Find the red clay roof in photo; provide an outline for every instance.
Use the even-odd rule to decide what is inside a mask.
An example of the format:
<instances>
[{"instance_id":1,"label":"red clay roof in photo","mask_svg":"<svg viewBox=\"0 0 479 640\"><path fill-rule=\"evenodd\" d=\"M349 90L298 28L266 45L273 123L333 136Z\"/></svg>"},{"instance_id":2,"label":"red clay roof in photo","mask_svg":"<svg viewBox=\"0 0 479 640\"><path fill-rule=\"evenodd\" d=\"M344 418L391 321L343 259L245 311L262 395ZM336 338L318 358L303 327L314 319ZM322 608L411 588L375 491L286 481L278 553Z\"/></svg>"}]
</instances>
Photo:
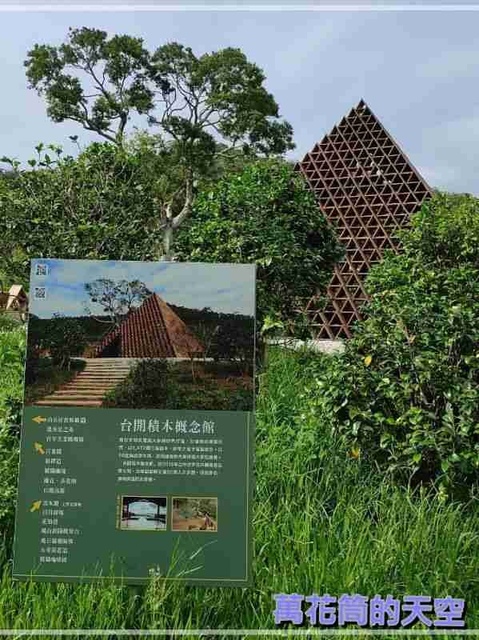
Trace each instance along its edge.
<instances>
[{"instance_id":1,"label":"red clay roof in photo","mask_svg":"<svg viewBox=\"0 0 479 640\"><path fill-rule=\"evenodd\" d=\"M202 353L204 349L201 344L184 323L155 292L147 298L139 307L131 311L121 324L107 334L96 348L93 357L101 357L103 352L115 339L120 338L119 355L126 358L160 358L189 357L194 353Z\"/></svg>"}]
</instances>

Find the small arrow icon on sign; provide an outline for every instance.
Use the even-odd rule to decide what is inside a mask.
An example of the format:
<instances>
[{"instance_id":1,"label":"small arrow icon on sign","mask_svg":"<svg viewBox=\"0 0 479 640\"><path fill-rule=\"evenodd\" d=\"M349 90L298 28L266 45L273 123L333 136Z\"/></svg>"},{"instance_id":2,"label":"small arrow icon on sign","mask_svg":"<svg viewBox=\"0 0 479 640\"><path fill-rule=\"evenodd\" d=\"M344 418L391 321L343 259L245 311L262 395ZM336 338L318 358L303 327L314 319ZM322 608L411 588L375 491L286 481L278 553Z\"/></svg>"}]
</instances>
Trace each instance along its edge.
<instances>
[{"instance_id":1,"label":"small arrow icon on sign","mask_svg":"<svg viewBox=\"0 0 479 640\"><path fill-rule=\"evenodd\" d=\"M31 419L38 424L43 423L41 422L46 422L46 418L41 416L37 416Z\"/></svg>"},{"instance_id":2,"label":"small arrow icon on sign","mask_svg":"<svg viewBox=\"0 0 479 640\"><path fill-rule=\"evenodd\" d=\"M43 455L45 454L45 451L42 444L37 442L35 442L34 445L35 450L39 453Z\"/></svg>"},{"instance_id":3,"label":"small arrow icon on sign","mask_svg":"<svg viewBox=\"0 0 479 640\"><path fill-rule=\"evenodd\" d=\"M42 502L41 500L38 500L33 502L31 508L30 507L30 512L33 512L39 510L41 506Z\"/></svg>"}]
</instances>

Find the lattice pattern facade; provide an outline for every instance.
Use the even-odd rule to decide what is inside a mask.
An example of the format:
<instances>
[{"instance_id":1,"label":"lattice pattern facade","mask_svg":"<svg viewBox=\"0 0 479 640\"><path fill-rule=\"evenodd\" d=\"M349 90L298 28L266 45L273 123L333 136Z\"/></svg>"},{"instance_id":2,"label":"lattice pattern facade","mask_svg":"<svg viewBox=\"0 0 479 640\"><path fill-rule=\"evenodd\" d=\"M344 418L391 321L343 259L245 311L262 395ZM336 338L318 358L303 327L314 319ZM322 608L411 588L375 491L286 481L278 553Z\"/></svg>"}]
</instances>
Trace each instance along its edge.
<instances>
[{"instance_id":1,"label":"lattice pattern facade","mask_svg":"<svg viewBox=\"0 0 479 640\"><path fill-rule=\"evenodd\" d=\"M323 213L335 227L339 238L346 248L345 259L337 265L327 290L327 304L320 306L318 296L313 297L307 304L307 311L320 339L341 339L350 337L353 322L361 319L360 306L368 299L364 287L364 278L371 266L380 261L385 249L397 250L397 242L393 236L398 229L407 225L411 214L418 210L425 199L431 196L431 190L366 104L362 100L323 140L314 147L296 167L307 180Z\"/></svg>"}]
</instances>

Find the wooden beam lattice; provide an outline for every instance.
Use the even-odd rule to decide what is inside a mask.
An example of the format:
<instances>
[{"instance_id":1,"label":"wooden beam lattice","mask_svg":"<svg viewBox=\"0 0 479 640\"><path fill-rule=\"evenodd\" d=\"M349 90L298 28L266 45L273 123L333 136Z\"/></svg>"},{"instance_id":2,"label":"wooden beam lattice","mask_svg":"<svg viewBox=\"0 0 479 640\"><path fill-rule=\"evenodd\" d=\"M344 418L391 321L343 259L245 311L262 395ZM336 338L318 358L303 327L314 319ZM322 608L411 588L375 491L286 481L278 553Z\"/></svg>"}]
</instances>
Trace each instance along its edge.
<instances>
[{"instance_id":1,"label":"wooden beam lattice","mask_svg":"<svg viewBox=\"0 0 479 640\"><path fill-rule=\"evenodd\" d=\"M336 266L326 292L326 303L319 301L325 297L315 295L305 303L305 308L319 339L339 339L351 337L352 324L361 319L361 307L367 299L363 281L370 268L380 261L386 248L397 252L399 248L395 233L409 223L410 216L418 210L424 201L433 192L363 100L322 140L295 167L305 178L314 193L319 206L328 220L335 228L339 239L345 248L345 258Z\"/></svg>"}]
</instances>

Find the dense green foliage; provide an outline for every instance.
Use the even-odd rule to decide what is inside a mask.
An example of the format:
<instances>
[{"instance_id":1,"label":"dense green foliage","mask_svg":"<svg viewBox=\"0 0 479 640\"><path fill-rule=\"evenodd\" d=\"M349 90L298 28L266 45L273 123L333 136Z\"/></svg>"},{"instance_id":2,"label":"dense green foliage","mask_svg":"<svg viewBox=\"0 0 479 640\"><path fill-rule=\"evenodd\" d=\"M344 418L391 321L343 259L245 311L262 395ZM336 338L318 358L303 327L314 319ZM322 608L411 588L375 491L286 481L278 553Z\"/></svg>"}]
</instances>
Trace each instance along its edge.
<instances>
[{"instance_id":1,"label":"dense green foliage","mask_svg":"<svg viewBox=\"0 0 479 640\"><path fill-rule=\"evenodd\" d=\"M278 106L274 98L264 87L265 75L259 67L248 60L242 51L231 47L198 56L189 48L174 42L164 44L151 53L145 49L143 40L125 35L109 37L105 31L84 27L79 29L70 29L65 42L59 46L35 45L25 61L30 86L46 99L48 116L55 122L73 121L120 147L124 147L127 126L133 114L146 117L148 123L157 127L175 174L174 180L167 182L166 197L156 202L156 217L161 233L163 257L172 258L173 233L191 213L195 183L201 177L208 174L217 157L241 149L245 154L277 155L294 148L291 125L280 119ZM162 180L161 172L152 178Z\"/></svg>"},{"instance_id":2,"label":"dense green foliage","mask_svg":"<svg viewBox=\"0 0 479 640\"><path fill-rule=\"evenodd\" d=\"M435 482L443 494L470 495L477 491L479 476L479 200L470 196L437 195L413 218L412 228L402 234L403 252L399 255L389 255L368 275L367 284L372 299L367 309L367 319L359 325L353 339L347 342L345 355L329 361L317 381L316 393L320 413L337 431L345 436L353 450L406 482Z\"/></svg>"},{"instance_id":3,"label":"dense green foliage","mask_svg":"<svg viewBox=\"0 0 479 640\"><path fill-rule=\"evenodd\" d=\"M26 339L25 330L21 325L16 327L0 328L0 369L1 373L0 396L0 423L2 422L19 425L20 419L19 410L19 405L21 401L19 390L19 385L24 373L24 364L23 357Z\"/></svg>"},{"instance_id":4,"label":"dense green foliage","mask_svg":"<svg viewBox=\"0 0 479 640\"><path fill-rule=\"evenodd\" d=\"M326 283L330 277L333 265L342 254L333 232L319 210L312 194L302 179L287 164L274 161L264 161L251 164L238 173L224 178L200 192L195 202L193 216L178 233L178 253L181 258L207 262L257 263L257 312L260 323L268 315L277 317L281 320L291 320L306 298Z\"/></svg>"},{"instance_id":5,"label":"dense green foliage","mask_svg":"<svg viewBox=\"0 0 479 640\"><path fill-rule=\"evenodd\" d=\"M9 539L13 530L13 523L14 503L16 496L16 481L18 458L19 426L21 419L22 384L24 364L25 342L25 330L22 326L15 328L0 328L0 488L0 535Z\"/></svg>"},{"instance_id":6,"label":"dense green foliage","mask_svg":"<svg viewBox=\"0 0 479 640\"><path fill-rule=\"evenodd\" d=\"M87 344L87 337L81 322L75 318L58 315L54 315L51 319L45 320L32 317L29 323L27 349L26 379L28 383L34 382L38 375L41 354L46 351L51 357L53 368L69 369L71 365L71 358L81 355Z\"/></svg>"},{"instance_id":7,"label":"dense green foliage","mask_svg":"<svg viewBox=\"0 0 479 640\"><path fill-rule=\"evenodd\" d=\"M34 257L154 260L162 241L155 212L155 202L162 197L160 181L151 179L152 165L159 171L166 161L142 149L132 152L97 143L90 146L75 159L58 155L45 166L27 171L16 170L0 181L0 246L2 270L10 280L28 284L29 260ZM260 320L269 314L289 319L295 317L295 307L329 279L332 266L341 254L336 240L305 184L289 165L282 162L264 161L243 166L240 170L228 172L222 180L204 183L197 198L193 216L177 235L180 259L192 261L256 262L258 282L257 298ZM149 157L143 162L145 152Z\"/></svg>"},{"instance_id":8,"label":"dense green foliage","mask_svg":"<svg viewBox=\"0 0 479 640\"><path fill-rule=\"evenodd\" d=\"M108 393L107 398L104 402L104 406L113 407L144 408L162 407L166 408L167 402L174 388L173 382L168 374L168 363L164 360L153 360L143 360L135 365L125 380L120 383L115 389Z\"/></svg>"},{"instance_id":9,"label":"dense green foliage","mask_svg":"<svg viewBox=\"0 0 479 640\"><path fill-rule=\"evenodd\" d=\"M214 363L192 362L174 363L163 360L153 359L149 360L145 359L135 365L125 380L109 393L103 404L109 407L164 409L188 409L224 411L248 411L252 409L253 382L251 378L238 377L237 367L236 363Z\"/></svg>"},{"instance_id":10,"label":"dense green foliage","mask_svg":"<svg viewBox=\"0 0 479 640\"><path fill-rule=\"evenodd\" d=\"M227 141L244 144L262 152L282 153L292 147L292 130L289 123L279 120L279 108L274 98L264 87L265 76L260 68L248 60L242 50L231 48L196 56L191 49L175 42L164 44L151 53L144 46L143 39L124 35L109 36L106 32L99 29L83 27L69 29L65 42L58 46L36 44L28 53L25 65L30 86L46 99L48 116L55 122L72 121L118 145L122 145L132 113L149 117L150 124L156 124L179 145L190 166L198 165L198 158L215 149L213 131Z\"/></svg>"},{"instance_id":11,"label":"dense green foliage","mask_svg":"<svg viewBox=\"0 0 479 640\"><path fill-rule=\"evenodd\" d=\"M205 349L205 357L210 357L216 360L230 360L237 359L239 368L252 374L252 367L254 356L254 317L240 314L216 312L208 308L195 309L169 304L170 308L175 312L198 338Z\"/></svg>"},{"instance_id":12,"label":"dense green foliage","mask_svg":"<svg viewBox=\"0 0 479 640\"><path fill-rule=\"evenodd\" d=\"M144 177L145 168L138 157L118 149L111 145L98 143L90 146L75 159L71 157L60 158L49 165L27 171L15 171L6 179L0 179L0 243L1 269L9 279L28 285L29 259L36 257L104 259L153 259L157 245L151 231L155 228L154 193L149 182Z\"/></svg>"},{"instance_id":13,"label":"dense green foliage","mask_svg":"<svg viewBox=\"0 0 479 640\"><path fill-rule=\"evenodd\" d=\"M317 371L317 356L271 351L267 370L262 376L257 408L254 520L254 584L250 589L196 588L155 578L145 590L134 591L104 579L93 585L28 583L13 582L10 576L11 537L2 551L3 576L0 591L0 623L4 629L120 629L168 629L275 628L273 616L274 594L295 592L306 594L317 592L336 594L346 593L417 594L462 597L467 601L467 628L476 628L479 623L479 583L477 579L477 558L479 554L479 519L477 513L457 505L445 505L433 497L412 497L410 493L396 488L368 468L364 461L349 458L326 424L319 425L305 389ZM1 495L5 515L0 524L3 533L11 526L15 493L18 440L9 439L0 449ZM312 441L320 436L323 445L319 455L314 455ZM13 382L12 388L19 399L21 391L21 376ZM191 560L195 567L203 560L199 553ZM22 361L22 349L16 349L18 362Z\"/></svg>"},{"instance_id":14,"label":"dense green foliage","mask_svg":"<svg viewBox=\"0 0 479 640\"><path fill-rule=\"evenodd\" d=\"M42 400L67 383L75 378L85 367L85 361L81 360L71 360L68 368L60 368L58 364L54 364L51 358L46 358L40 357L36 359L30 359L27 361L25 381L25 404L31 404L38 400Z\"/></svg>"},{"instance_id":15,"label":"dense green foliage","mask_svg":"<svg viewBox=\"0 0 479 640\"><path fill-rule=\"evenodd\" d=\"M472 196L436 195L413 219L411 228L402 234L403 253L387 256L366 278L371 301L344 353L333 356L272 350L259 377L256 424L253 587L249 589L195 589L159 578L135 595L124 586L101 580L98 585L13 583L10 577L25 342L25 329L0 316L0 563L3 569L0 597L0 628L273 628L274 593L339 593L426 594L466 598L468 627L479 626L479 535L479 201ZM149 54L141 39L108 35L96 29L75 29L61 46L35 45L25 63L31 86L45 97L52 121L74 121L111 142L90 145L76 158L64 157L60 148L39 146L27 172L10 160L11 171L0 174L0 271L3 280L27 284L30 257L151 260L170 253L174 229L181 259L208 262L257 262L257 301L259 326L282 327L299 335L301 300L325 285L342 251L305 184L285 161L249 161L252 156L282 153L293 145L291 126L280 119L278 105L264 87L265 75L236 48L197 56L190 49L172 42ZM251 386L250 370L252 318L174 308L208 348L208 356L240 358L220 373L220 363L143 361L109 396L106 406L250 410ZM32 317L29 333L30 358L28 400L50 392L84 366L67 371L61 369L107 326L88 318L56 318L45 333L45 322ZM132 114L148 117L162 134L128 140L125 133ZM111 321L125 312L111 307L101 291L93 291L104 299ZM40 356L48 348L56 364ZM191 564L202 563L202 554L195 552Z\"/></svg>"}]
</instances>

